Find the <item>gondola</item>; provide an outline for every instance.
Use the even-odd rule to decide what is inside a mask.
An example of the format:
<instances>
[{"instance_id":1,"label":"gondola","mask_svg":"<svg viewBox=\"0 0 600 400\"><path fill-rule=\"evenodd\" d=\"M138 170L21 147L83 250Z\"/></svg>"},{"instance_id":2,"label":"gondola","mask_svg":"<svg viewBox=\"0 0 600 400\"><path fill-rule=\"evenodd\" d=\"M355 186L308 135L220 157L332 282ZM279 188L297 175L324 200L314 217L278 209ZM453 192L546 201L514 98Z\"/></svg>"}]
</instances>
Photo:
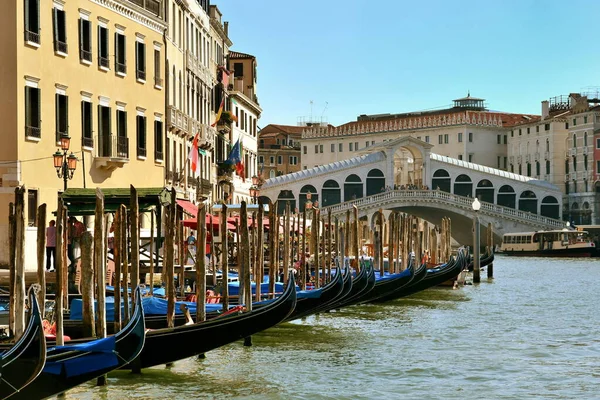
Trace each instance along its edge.
<instances>
[{"instance_id":1,"label":"gondola","mask_svg":"<svg viewBox=\"0 0 600 400\"><path fill-rule=\"evenodd\" d=\"M294 276L290 274L287 286L283 294L268 306L237 315L219 318L194 324L148 331L144 348L137 359L131 364L124 366L125 369L135 368L146 368L172 362L203 353L252 335L269 328L285 320L295 307L296 301L296 294Z\"/></svg>"},{"instance_id":2,"label":"gondola","mask_svg":"<svg viewBox=\"0 0 600 400\"><path fill-rule=\"evenodd\" d=\"M310 314L314 314L328 311L334 309L339 302L348 297L352 289L353 283L352 275L350 267L346 266L343 270L342 276L344 287L341 293L334 299L330 302L319 307Z\"/></svg>"},{"instance_id":3,"label":"gondola","mask_svg":"<svg viewBox=\"0 0 600 400\"><path fill-rule=\"evenodd\" d=\"M46 346L44 333L42 325L42 320L36 296L32 293L30 297L31 310L32 310L27 326L23 334L13 346L0 354L0 399L6 399L24 388L40 374L44 366L46 358Z\"/></svg>"},{"instance_id":4,"label":"gondola","mask_svg":"<svg viewBox=\"0 0 600 400\"><path fill-rule=\"evenodd\" d=\"M492 251L488 251L480 257L480 268L486 267L494 261L494 252ZM474 267L473 257L471 256L469 261L468 268L469 271L472 272Z\"/></svg>"},{"instance_id":5,"label":"gondola","mask_svg":"<svg viewBox=\"0 0 600 400\"><path fill-rule=\"evenodd\" d=\"M377 277L373 289L359 298L355 300L355 304L365 303L374 301L408 284L412 279L414 275L414 268L410 264L405 270L399 273L385 275L382 277Z\"/></svg>"},{"instance_id":6,"label":"gondola","mask_svg":"<svg viewBox=\"0 0 600 400\"><path fill-rule=\"evenodd\" d=\"M332 306L331 309L338 309L343 307L347 305L354 299L362 293L365 293L365 290L369 284L369 279L370 271L369 267L363 267L359 272L352 280L352 287L349 293L342 299L341 299Z\"/></svg>"},{"instance_id":7,"label":"gondola","mask_svg":"<svg viewBox=\"0 0 600 400\"><path fill-rule=\"evenodd\" d=\"M313 291L319 291L319 296L317 297L313 296L305 298L298 297L295 309L285 320L289 321L309 315L315 312L321 307L331 303L333 301L342 293L344 287L344 283L340 269L338 270L331 281L321 288L310 290ZM299 297L301 292L298 292Z\"/></svg>"},{"instance_id":8,"label":"gondola","mask_svg":"<svg viewBox=\"0 0 600 400\"><path fill-rule=\"evenodd\" d=\"M409 286L398 293L397 294L396 298L404 297L422 291L431 287L436 286L450 279L456 278L465 267L466 261L465 257L460 253L457 258L452 257L446 265L432 269L428 269L425 278L419 282Z\"/></svg>"},{"instance_id":9,"label":"gondola","mask_svg":"<svg viewBox=\"0 0 600 400\"><path fill-rule=\"evenodd\" d=\"M395 290L384 296L382 296L372 301L379 303L388 301L402 297L402 293L408 288L419 283L426 277L428 268L427 269L427 264L421 264L415 271L412 280L408 284L401 287Z\"/></svg>"},{"instance_id":10,"label":"gondola","mask_svg":"<svg viewBox=\"0 0 600 400\"><path fill-rule=\"evenodd\" d=\"M21 391L10 398L27 400L47 398L56 395L128 364L138 356L144 345L145 331L144 317L139 287L136 291L137 300L129 323L117 334L103 339L91 340L71 341L68 345L48 347L46 363L40 375Z\"/></svg>"}]
</instances>

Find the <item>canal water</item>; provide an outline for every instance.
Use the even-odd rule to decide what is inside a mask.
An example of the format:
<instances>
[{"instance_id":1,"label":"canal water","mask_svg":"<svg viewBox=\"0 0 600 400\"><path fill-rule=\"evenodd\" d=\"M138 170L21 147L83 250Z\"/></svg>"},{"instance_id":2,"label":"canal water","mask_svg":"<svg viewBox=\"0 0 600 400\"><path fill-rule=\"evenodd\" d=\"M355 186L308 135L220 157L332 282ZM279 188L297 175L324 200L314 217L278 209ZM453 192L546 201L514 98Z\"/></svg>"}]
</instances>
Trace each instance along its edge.
<instances>
[{"instance_id":1,"label":"canal water","mask_svg":"<svg viewBox=\"0 0 600 400\"><path fill-rule=\"evenodd\" d=\"M488 281L483 271L481 284L466 286L458 290L435 288L407 298L383 304L356 306L278 326L253 337L253 347L243 347L241 341L210 352L205 359L192 358L178 362L171 368L160 367L144 370L141 376L119 371L109 375L109 386L100 388L88 384L68 392L66 399L419 399L600 399L600 260L521 258L500 257L494 263L494 279Z\"/></svg>"}]
</instances>

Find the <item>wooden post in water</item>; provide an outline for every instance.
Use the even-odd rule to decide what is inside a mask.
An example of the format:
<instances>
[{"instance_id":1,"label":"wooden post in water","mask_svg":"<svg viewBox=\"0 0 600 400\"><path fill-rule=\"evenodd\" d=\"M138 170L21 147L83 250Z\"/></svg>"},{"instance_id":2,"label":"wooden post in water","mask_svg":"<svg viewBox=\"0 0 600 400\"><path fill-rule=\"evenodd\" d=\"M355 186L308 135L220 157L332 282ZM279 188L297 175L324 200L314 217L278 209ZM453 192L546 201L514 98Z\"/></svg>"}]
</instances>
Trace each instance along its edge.
<instances>
[{"instance_id":1,"label":"wooden post in water","mask_svg":"<svg viewBox=\"0 0 600 400\"><path fill-rule=\"evenodd\" d=\"M334 228L335 229L334 236L334 249L336 257L334 260L334 262L337 258L337 264L335 265L336 269L336 274L340 272L339 264L340 256L341 256L340 249L341 249L340 244L340 229L338 217L335 217Z\"/></svg>"},{"instance_id":2,"label":"wooden post in water","mask_svg":"<svg viewBox=\"0 0 600 400\"><path fill-rule=\"evenodd\" d=\"M383 218L384 218L382 209L379 209L378 220L379 232L377 244L378 250L378 266L381 278L384 276L384 268L383 245L383 228L384 230Z\"/></svg>"},{"instance_id":3,"label":"wooden post in water","mask_svg":"<svg viewBox=\"0 0 600 400\"><path fill-rule=\"evenodd\" d=\"M274 298L273 294L275 290L275 279L276 275L275 270L277 263L276 253L277 241L277 224L278 226L277 217L277 202L274 206L272 202L269 202L269 212L270 210L269 219L269 272L269 297Z\"/></svg>"},{"instance_id":4,"label":"wooden post in water","mask_svg":"<svg viewBox=\"0 0 600 400\"><path fill-rule=\"evenodd\" d=\"M122 232L121 236L123 244L122 245L122 287L123 309L123 323L127 323L129 320L129 256L130 249L129 244L129 213L125 205L122 205L121 212L121 226Z\"/></svg>"},{"instance_id":5,"label":"wooden post in water","mask_svg":"<svg viewBox=\"0 0 600 400\"><path fill-rule=\"evenodd\" d=\"M10 256L9 265L9 326L10 336L14 336L15 304L15 265L16 233L15 210L14 202L9 203L9 258Z\"/></svg>"},{"instance_id":6,"label":"wooden post in water","mask_svg":"<svg viewBox=\"0 0 600 400\"><path fill-rule=\"evenodd\" d=\"M130 207L131 229L131 285L132 289L131 294L132 305L135 304L136 299L135 298L136 289L139 284L139 242L140 244L139 236L140 228L138 198L137 189L132 185L130 185Z\"/></svg>"},{"instance_id":7,"label":"wooden post in water","mask_svg":"<svg viewBox=\"0 0 600 400\"><path fill-rule=\"evenodd\" d=\"M301 285L301 289L306 290L306 282L308 274L307 273L308 265L308 261L306 257L306 222L307 212L305 207L303 211L302 222L302 238L299 255L300 264L300 268L301 278L300 277ZM337 218L336 221L337 224ZM337 238L336 241L337 244Z\"/></svg>"},{"instance_id":8,"label":"wooden post in water","mask_svg":"<svg viewBox=\"0 0 600 400\"><path fill-rule=\"evenodd\" d=\"M46 213L47 207L45 203L38 207L36 216L37 228L37 281L40 286L40 290L38 294L38 301L40 309L41 317L44 318L45 308L46 286L44 258L46 249L46 237L45 233L46 225ZM56 263L56 259L54 259L54 263ZM48 258L48 264L50 261Z\"/></svg>"},{"instance_id":9,"label":"wooden post in water","mask_svg":"<svg viewBox=\"0 0 600 400\"><path fill-rule=\"evenodd\" d=\"M106 317L106 300L105 296L106 276L106 264L107 262L105 249L106 241L104 238L108 228L105 223L104 210L104 196L101 190L97 187L95 195L96 203L95 207L93 259L93 264L92 279L95 272L95 276L97 299L96 336L100 338L107 338ZM97 385L106 385L106 375L98 377ZM116 319L116 310L119 309L119 320L120 318L120 297L119 303L115 303L115 321ZM91 284L93 294L93 281ZM117 299L115 290L115 300ZM82 275L83 273L83 264L82 266Z\"/></svg>"},{"instance_id":10,"label":"wooden post in water","mask_svg":"<svg viewBox=\"0 0 600 400\"><path fill-rule=\"evenodd\" d=\"M15 188L15 215L16 233L15 242L16 246L15 251L15 292L14 290L15 298L14 304L15 308L15 319L14 336L16 342L23 334L25 330L25 300L26 296L25 289L25 278L24 274L25 260L25 206L24 202L25 190L25 186Z\"/></svg>"},{"instance_id":11,"label":"wooden post in water","mask_svg":"<svg viewBox=\"0 0 600 400\"><path fill-rule=\"evenodd\" d=\"M201 322L206 320L206 257L205 251L206 243L206 208L204 204L201 204L198 209L197 218L197 238L195 267L196 271L196 323Z\"/></svg>"},{"instance_id":12,"label":"wooden post in water","mask_svg":"<svg viewBox=\"0 0 600 400\"><path fill-rule=\"evenodd\" d=\"M255 270L256 292L256 301L261 301L262 297L262 286L264 275L264 226L263 222L264 214L264 209L262 201L259 198L258 203L257 224L258 222L257 233L256 255Z\"/></svg>"},{"instance_id":13,"label":"wooden post in water","mask_svg":"<svg viewBox=\"0 0 600 400\"><path fill-rule=\"evenodd\" d=\"M344 255L345 259L347 259L350 265L350 258L349 260L350 255L351 243L351 235L352 233L350 227L350 217L351 213L349 209L346 212L346 217L344 227L345 238L344 239Z\"/></svg>"},{"instance_id":14,"label":"wooden post in water","mask_svg":"<svg viewBox=\"0 0 600 400\"><path fill-rule=\"evenodd\" d=\"M388 218L389 223L388 244L388 271L391 275L393 273L394 253L395 229L396 228L395 221L395 212L392 212Z\"/></svg>"},{"instance_id":15,"label":"wooden post in water","mask_svg":"<svg viewBox=\"0 0 600 400\"><path fill-rule=\"evenodd\" d=\"M329 208L327 219L327 252L326 256L327 274L327 281L331 280L331 271L332 257L331 259L332 253L332 226L331 211Z\"/></svg>"},{"instance_id":16,"label":"wooden post in water","mask_svg":"<svg viewBox=\"0 0 600 400\"><path fill-rule=\"evenodd\" d=\"M150 254L149 261L149 265L150 269L149 274L149 282L150 280L149 288L149 292L150 296L153 296L154 276L154 240L155 218L155 210L151 210L150 213L151 220L150 227L150 235L149 256ZM156 250L158 254L158 249L156 249ZM203 223L204 225L204 220Z\"/></svg>"},{"instance_id":17,"label":"wooden post in water","mask_svg":"<svg viewBox=\"0 0 600 400\"><path fill-rule=\"evenodd\" d=\"M283 243L283 266L282 268L284 285L286 285L288 280L288 274L290 266L290 212L290 203L286 202L285 214L284 219L284 229L283 236L284 234Z\"/></svg>"},{"instance_id":18,"label":"wooden post in water","mask_svg":"<svg viewBox=\"0 0 600 400\"><path fill-rule=\"evenodd\" d=\"M115 278L113 283L114 289L114 318L113 322L114 326L114 332L120 331L121 327L121 308L120 306L122 297L121 292L122 254L123 254L122 223L122 211L124 206L122 204L116 211L113 222L114 228L114 243L113 247L114 253Z\"/></svg>"},{"instance_id":19,"label":"wooden post in water","mask_svg":"<svg viewBox=\"0 0 600 400\"><path fill-rule=\"evenodd\" d=\"M165 247L164 245L165 256L163 264L163 268L166 268L166 278L167 310L167 326L170 328L174 327L175 307L175 295L174 268L175 264L174 255L174 238L176 230L176 192L174 188L170 191L171 199L165 210Z\"/></svg>"},{"instance_id":20,"label":"wooden post in water","mask_svg":"<svg viewBox=\"0 0 600 400\"><path fill-rule=\"evenodd\" d=\"M240 274L242 278L242 282L244 287L244 297L239 299L240 304L245 303L247 312L252 310L252 298L251 277L250 270L251 266L250 253L250 241L248 225L247 204L245 201L241 201L240 218L240 231L241 235L240 242L241 247L238 250L238 258L240 262L241 269Z\"/></svg>"},{"instance_id":21,"label":"wooden post in water","mask_svg":"<svg viewBox=\"0 0 600 400\"><path fill-rule=\"evenodd\" d=\"M223 310L225 311L229 309L229 302L228 279L228 255L227 224L227 204L222 204L220 219L221 250L221 257L222 279L222 286Z\"/></svg>"},{"instance_id":22,"label":"wooden post in water","mask_svg":"<svg viewBox=\"0 0 600 400\"><path fill-rule=\"evenodd\" d=\"M448 217L447 220L447 235L446 239L447 241L446 245L447 251L447 260L449 260L452 252L451 251L452 228L452 222L450 217Z\"/></svg>"},{"instance_id":23,"label":"wooden post in water","mask_svg":"<svg viewBox=\"0 0 600 400\"><path fill-rule=\"evenodd\" d=\"M82 307L83 337L95 337L94 299L93 291L94 283L94 276L92 241L94 241L90 232L84 232L80 238L81 254L81 283Z\"/></svg>"},{"instance_id":24,"label":"wooden post in water","mask_svg":"<svg viewBox=\"0 0 600 400\"><path fill-rule=\"evenodd\" d=\"M361 240L359 228L358 207L353 203L353 217L352 228L354 240L353 243L353 252L355 257L356 263L356 273L360 272L361 268L360 263L360 256Z\"/></svg>"},{"instance_id":25,"label":"wooden post in water","mask_svg":"<svg viewBox=\"0 0 600 400\"><path fill-rule=\"evenodd\" d=\"M326 233L325 222L326 222L324 214L319 213L319 217L320 223L323 229L319 239L320 242L319 247L322 252L322 257L320 257L321 265L321 269L322 273L321 274L322 284L324 285L326 281L327 276L326 263Z\"/></svg>"},{"instance_id":26,"label":"wooden post in water","mask_svg":"<svg viewBox=\"0 0 600 400\"><path fill-rule=\"evenodd\" d=\"M488 223L488 227L487 231L488 235L488 250L490 254L492 254L494 250L493 246L493 225L492 223ZM487 265L487 275L488 279L493 277L493 262Z\"/></svg>"},{"instance_id":27,"label":"wooden post in water","mask_svg":"<svg viewBox=\"0 0 600 400\"><path fill-rule=\"evenodd\" d=\"M177 236L179 241L178 245L179 263L180 267L178 275L178 281L180 289L180 294L182 297L185 296L185 267L187 255L186 250L184 232L182 218L182 213L178 209L177 214L177 224L176 224L178 231Z\"/></svg>"},{"instance_id":28,"label":"wooden post in water","mask_svg":"<svg viewBox=\"0 0 600 400\"><path fill-rule=\"evenodd\" d=\"M313 221L312 225L313 229L312 232L314 235L314 257L315 279L315 288L319 289L320 285L320 259L319 255L320 239L320 217L318 208L313 207Z\"/></svg>"},{"instance_id":29,"label":"wooden post in water","mask_svg":"<svg viewBox=\"0 0 600 400\"><path fill-rule=\"evenodd\" d=\"M66 264L64 246L66 237L65 220L65 216L66 212L63 201L62 196L59 196L58 201L56 225L56 247L57 251L56 264L56 282L55 305L54 311L56 319L56 344L60 346L64 344L63 314L64 302L63 292L64 292L63 279Z\"/></svg>"}]
</instances>

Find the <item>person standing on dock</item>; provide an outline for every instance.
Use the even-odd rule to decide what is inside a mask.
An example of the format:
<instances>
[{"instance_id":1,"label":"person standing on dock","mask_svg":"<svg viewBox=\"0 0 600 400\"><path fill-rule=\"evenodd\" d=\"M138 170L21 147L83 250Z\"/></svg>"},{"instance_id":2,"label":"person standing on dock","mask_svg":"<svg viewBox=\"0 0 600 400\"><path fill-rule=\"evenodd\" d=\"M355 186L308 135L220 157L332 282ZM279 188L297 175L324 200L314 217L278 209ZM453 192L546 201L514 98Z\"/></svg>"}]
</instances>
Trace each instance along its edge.
<instances>
[{"instance_id":1,"label":"person standing on dock","mask_svg":"<svg viewBox=\"0 0 600 400\"><path fill-rule=\"evenodd\" d=\"M54 271L56 262L56 233L55 220L51 220L48 227L46 229L46 271Z\"/></svg>"}]
</instances>

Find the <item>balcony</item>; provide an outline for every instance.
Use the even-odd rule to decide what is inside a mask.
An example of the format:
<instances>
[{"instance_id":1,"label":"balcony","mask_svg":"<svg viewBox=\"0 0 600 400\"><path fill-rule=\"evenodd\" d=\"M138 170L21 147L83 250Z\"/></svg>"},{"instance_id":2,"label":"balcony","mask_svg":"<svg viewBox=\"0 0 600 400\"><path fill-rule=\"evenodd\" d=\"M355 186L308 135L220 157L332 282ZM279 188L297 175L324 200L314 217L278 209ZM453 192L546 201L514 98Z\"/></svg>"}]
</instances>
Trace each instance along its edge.
<instances>
[{"instance_id":1,"label":"balcony","mask_svg":"<svg viewBox=\"0 0 600 400\"><path fill-rule=\"evenodd\" d=\"M549 160L550 158L550 153L551 152L548 151L544 152L544 158L545 160Z\"/></svg>"},{"instance_id":2,"label":"balcony","mask_svg":"<svg viewBox=\"0 0 600 400\"><path fill-rule=\"evenodd\" d=\"M536 162L540 160L540 153L538 152L536 152L534 156L534 158Z\"/></svg>"},{"instance_id":3,"label":"balcony","mask_svg":"<svg viewBox=\"0 0 600 400\"><path fill-rule=\"evenodd\" d=\"M188 181L188 186L195 189L198 196L202 197L207 198L209 197L212 190L212 186L209 180L205 179L200 179L200 185L198 185L198 178L189 178Z\"/></svg>"},{"instance_id":4,"label":"balcony","mask_svg":"<svg viewBox=\"0 0 600 400\"><path fill-rule=\"evenodd\" d=\"M129 142L128 137L123 137L114 135L96 135L92 143L96 143L94 158L94 163L96 167L111 170L122 167L129 162Z\"/></svg>"},{"instance_id":5,"label":"balcony","mask_svg":"<svg viewBox=\"0 0 600 400\"><path fill-rule=\"evenodd\" d=\"M229 183L233 181L233 176L234 166L229 164L221 163L218 164L217 173L217 180L219 184L224 183Z\"/></svg>"},{"instance_id":6,"label":"balcony","mask_svg":"<svg viewBox=\"0 0 600 400\"><path fill-rule=\"evenodd\" d=\"M29 43L33 43L40 44L40 36L39 32L37 33L26 30L25 33L25 41Z\"/></svg>"},{"instance_id":7,"label":"balcony","mask_svg":"<svg viewBox=\"0 0 600 400\"><path fill-rule=\"evenodd\" d=\"M25 129L26 137L29 138L34 138L41 139L41 129L40 127L26 126Z\"/></svg>"},{"instance_id":8,"label":"balcony","mask_svg":"<svg viewBox=\"0 0 600 400\"><path fill-rule=\"evenodd\" d=\"M91 62L92 60L92 55L91 51L80 49L80 59L86 61Z\"/></svg>"},{"instance_id":9,"label":"balcony","mask_svg":"<svg viewBox=\"0 0 600 400\"><path fill-rule=\"evenodd\" d=\"M588 154L588 147L586 146L584 147L583 148L583 154L586 155Z\"/></svg>"},{"instance_id":10,"label":"balcony","mask_svg":"<svg viewBox=\"0 0 600 400\"><path fill-rule=\"evenodd\" d=\"M161 2L158 0L129 0L130 2L135 4L143 8L154 15L158 17L162 16L161 15Z\"/></svg>"},{"instance_id":11,"label":"balcony","mask_svg":"<svg viewBox=\"0 0 600 400\"><path fill-rule=\"evenodd\" d=\"M68 44L62 41L56 40L55 43L55 51L60 53L67 54L68 52Z\"/></svg>"},{"instance_id":12,"label":"balcony","mask_svg":"<svg viewBox=\"0 0 600 400\"><path fill-rule=\"evenodd\" d=\"M531 155L529 154L528 153L525 157L525 159L526 163L530 163L531 161Z\"/></svg>"},{"instance_id":13,"label":"balcony","mask_svg":"<svg viewBox=\"0 0 600 400\"><path fill-rule=\"evenodd\" d=\"M169 130L173 129L181 131L183 133L188 132L188 128L189 124L187 115L173 106L169 106L168 108L167 121L167 125Z\"/></svg>"}]
</instances>

